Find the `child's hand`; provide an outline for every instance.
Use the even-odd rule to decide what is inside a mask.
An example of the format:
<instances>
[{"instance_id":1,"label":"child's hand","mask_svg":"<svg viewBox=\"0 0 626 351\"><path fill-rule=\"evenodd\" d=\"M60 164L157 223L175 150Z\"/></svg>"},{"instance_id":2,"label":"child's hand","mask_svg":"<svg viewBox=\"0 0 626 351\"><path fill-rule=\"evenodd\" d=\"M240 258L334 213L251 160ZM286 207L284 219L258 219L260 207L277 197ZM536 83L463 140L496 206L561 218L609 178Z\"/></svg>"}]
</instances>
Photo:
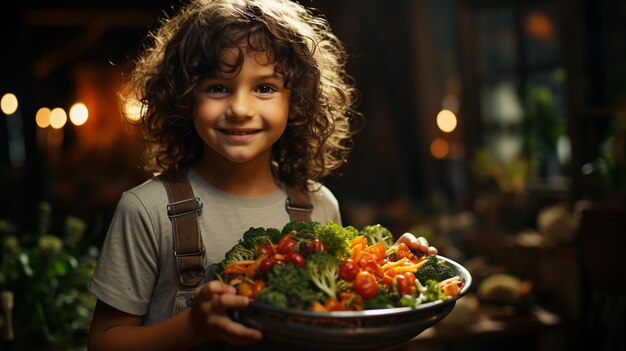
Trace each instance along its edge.
<instances>
[{"instance_id":1,"label":"child's hand","mask_svg":"<svg viewBox=\"0 0 626 351\"><path fill-rule=\"evenodd\" d=\"M400 237L396 242L396 244L405 243L410 249L419 253L428 255L429 256L438 254L438 250L434 246L430 246L427 240L423 237L416 237L412 234L407 232Z\"/></svg>"},{"instance_id":2,"label":"child's hand","mask_svg":"<svg viewBox=\"0 0 626 351\"><path fill-rule=\"evenodd\" d=\"M211 339L223 341L235 346L242 346L251 344L260 341L262 337L261 331L250 328L235 322L225 312L230 309L246 307L249 303L250 299L244 296L236 294L235 288L219 281L211 281L199 287L195 292L194 302L191 308L191 314L193 322L197 332L204 337Z\"/></svg>"}]
</instances>

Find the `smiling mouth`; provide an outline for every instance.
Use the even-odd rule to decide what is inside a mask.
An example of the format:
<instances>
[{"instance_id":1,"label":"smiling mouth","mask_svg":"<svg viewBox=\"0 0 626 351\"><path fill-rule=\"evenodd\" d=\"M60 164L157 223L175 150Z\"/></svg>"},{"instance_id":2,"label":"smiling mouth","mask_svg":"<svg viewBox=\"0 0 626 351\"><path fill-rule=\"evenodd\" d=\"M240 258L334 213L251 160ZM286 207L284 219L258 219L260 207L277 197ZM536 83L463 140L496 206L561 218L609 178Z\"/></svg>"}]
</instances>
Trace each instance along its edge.
<instances>
[{"instance_id":1,"label":"smiling mouth","mask_svg":"<svg viewBox=\"0 0 626 351\"><path fill-rule=\"evenodd\" d=\"M244 131L240 130L221 130L223 133L231 135L243 136L244 135L249 135L257 133L257 131L255 130L248 130Z\"/></svg>"}]
</instances>

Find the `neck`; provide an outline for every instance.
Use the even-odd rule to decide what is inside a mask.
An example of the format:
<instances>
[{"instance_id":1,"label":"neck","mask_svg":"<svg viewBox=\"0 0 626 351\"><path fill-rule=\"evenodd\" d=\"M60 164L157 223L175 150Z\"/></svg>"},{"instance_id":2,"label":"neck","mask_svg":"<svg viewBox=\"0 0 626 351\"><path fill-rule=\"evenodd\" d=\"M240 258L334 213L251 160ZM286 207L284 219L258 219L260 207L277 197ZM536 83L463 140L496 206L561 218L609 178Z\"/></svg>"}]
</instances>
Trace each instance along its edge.
<instances>
[{"instance_id":1,"label":"neck","mask_svg":"<svg viewBox=\"0 0 626 351\"><path fill-rule=\"evenodd\" d=\"M273 175L269 158L261 158L245 163L234 163L224 159L215 155L206 155L193 168L206 180L220 189L233 195L253 197L268 195L275 191L279 187Z\"/></svg>"}]
</instances>

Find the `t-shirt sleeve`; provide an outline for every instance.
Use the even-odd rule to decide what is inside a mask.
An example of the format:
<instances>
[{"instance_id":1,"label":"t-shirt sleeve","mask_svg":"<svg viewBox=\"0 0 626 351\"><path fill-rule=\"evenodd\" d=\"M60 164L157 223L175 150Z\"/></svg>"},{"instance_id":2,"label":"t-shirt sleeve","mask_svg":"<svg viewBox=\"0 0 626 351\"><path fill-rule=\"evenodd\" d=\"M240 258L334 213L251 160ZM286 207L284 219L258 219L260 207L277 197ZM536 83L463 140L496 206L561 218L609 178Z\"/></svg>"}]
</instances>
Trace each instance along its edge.
<instances>
[{"instance_id":1,"label":"t-shirt sleeve","mask_svg":"<svg viewBox=\"0 0 626 351\"><path fill-rule=\"evenodd\" d=\"M124 312L136 315L143 315L147 312L153 288L157 279L159 268L159 251L154 228L150 217L144 205L136 195L130 192L124 192L118 204L101 250L95 272L89 284L89 290L100 300L115 308Z\"/></svg>"},{"instance_id":2,"label":"t-shirt sleeve","mask_svg":"<svg viewBox=\"0 0 626 351\"><path fill-rule=\"evenodd\" d=\"M322 223L325 223L329 220L341 225L342 223L339 203L337 199L331 191L326 186L318 186L311 194L311 199L314 207L312 215L312 220Z\"/></svg>"}]
</instances>

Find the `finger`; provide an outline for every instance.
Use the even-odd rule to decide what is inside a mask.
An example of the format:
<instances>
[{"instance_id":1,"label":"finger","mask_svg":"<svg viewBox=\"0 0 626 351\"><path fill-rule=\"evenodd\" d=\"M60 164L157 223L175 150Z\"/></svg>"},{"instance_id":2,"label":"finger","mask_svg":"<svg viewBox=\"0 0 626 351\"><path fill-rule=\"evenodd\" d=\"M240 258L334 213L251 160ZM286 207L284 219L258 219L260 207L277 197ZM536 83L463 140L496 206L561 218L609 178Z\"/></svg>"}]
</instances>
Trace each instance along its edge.
<instances>
[{"instance_id":1,"label":"finger","mask_svg":"<svg viewBox=\"0 0 626 351\"><path fill-rule=\"evenodd\" d=\"M418 237L416 239L418 243L418 247L416 248L419 252L423 253L427 253L428 249L428 241L423 237Z\"/></svg>"},{"instance_id":2,"label":"finger","mask_svg":"<svg viewBox=\"0 0 626 351\"><path fill-rule=\"evenodd\" d=\"M412 234L407 232L402 235L397 241L397 243L402 243L406 244L409 248L414 249L418 243L416 237Z\"/></svg>"},{"instance_id":3,"label":"finger","mask_svg":"<svg viewBox=\"0 0 626 351\"><path fill-rule=\"evenodd\" d=\"M222 294L220 295L216 295L213 301L213 307L216 312L224 312L229 309L238 308L243 308L249 305L251 300L247 297L241 295L233 294Z\"/></svg>"},{"instance_id":4,"label":"finger","mask_svg":"<svg viewBox=\"0 0 626 351\"><path fill-rule=\"evenodd\" d=\"M428 249L427 254L430 256L436 255L438 254L438 250L437 248L433 246L429 246Z\"/></svg>"},{"instance_id":5,"label":"finger","mask_svg":"<svg viewBox=\"0 0 626 351\"><path fill-rule=\"evenodd\" d=\"M219 281L210 281L196 289L195 294L197 299L205 301L211 299L215 298L215 296L223 294L236 294L236 289L233 287L223 283Z\"/></svg>"}]
</instances>

